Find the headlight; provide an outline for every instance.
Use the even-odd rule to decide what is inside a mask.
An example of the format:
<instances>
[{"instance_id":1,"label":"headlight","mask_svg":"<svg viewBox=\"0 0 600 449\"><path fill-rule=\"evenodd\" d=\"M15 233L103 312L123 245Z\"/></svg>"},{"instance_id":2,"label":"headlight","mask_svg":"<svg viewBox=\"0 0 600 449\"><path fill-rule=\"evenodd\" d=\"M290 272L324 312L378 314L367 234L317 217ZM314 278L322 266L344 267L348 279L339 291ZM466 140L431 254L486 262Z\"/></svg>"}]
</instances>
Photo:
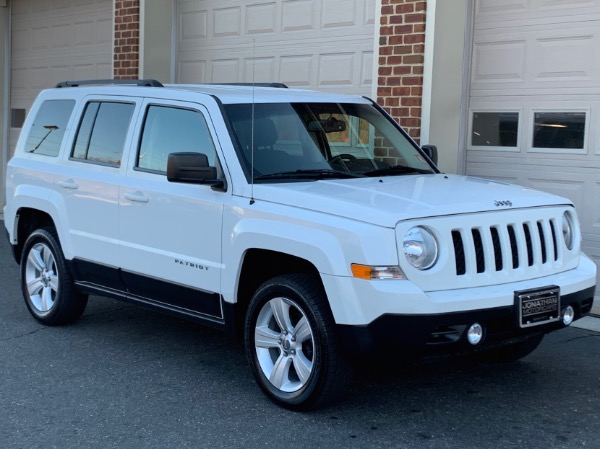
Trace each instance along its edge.
<instances>
[{"instance_id":1,"label":"headlight","mask_svg":"<svg viewBox=\"0 0 600 449\"><path fill-rule=\"evenodd\" d=\"M572 250L574 246L574 223L572 214L568 212L564 212L562 220L562 231L563 237L565 244L569 250Z\"/></svg>"},{"instance_id":2,"label":"headlight","mask_svg":"<svg viewBox=\"0 0 600 449\"><path fill-rule=\"evenodd\" d=\"M406 234L403 240L403 251L408 261L416 268L422 270L426 270L430 268L436 263L438 256L438 247L436 239L430 231L423 227L418 226L410 229Z\"/></svg>"}]
</instances>

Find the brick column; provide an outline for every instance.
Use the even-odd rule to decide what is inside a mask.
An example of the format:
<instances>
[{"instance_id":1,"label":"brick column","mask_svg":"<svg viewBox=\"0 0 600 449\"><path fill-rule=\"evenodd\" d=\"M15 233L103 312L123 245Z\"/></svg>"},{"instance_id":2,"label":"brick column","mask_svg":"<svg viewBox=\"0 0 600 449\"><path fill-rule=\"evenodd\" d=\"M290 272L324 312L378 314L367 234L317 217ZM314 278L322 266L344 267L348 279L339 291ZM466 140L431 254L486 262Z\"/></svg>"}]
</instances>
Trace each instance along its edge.
<instances>
[{"instance_id":1,"label":"brick column","mask_svg":"<svg viewBox=\"0 0 600 449\"><path fill-rule=\"evenodd\" d=\"M140 0L115 0L115 4L114 21L115 25L114 32L114 40L113 75L115 79L136 79L139 75L139 56Z\"/></svg>"},{"instance_id":2,"label":"brick column","mask_svg":"<svg viewBox=\"0 0 600 449\"><path fill-rule=\"evenodd\" d=\"M426 0L382 0L379 47L377 100L390 114L415 140L419 141L420 135L423 76L426 8Z\"/></svg>"}]
</instances>

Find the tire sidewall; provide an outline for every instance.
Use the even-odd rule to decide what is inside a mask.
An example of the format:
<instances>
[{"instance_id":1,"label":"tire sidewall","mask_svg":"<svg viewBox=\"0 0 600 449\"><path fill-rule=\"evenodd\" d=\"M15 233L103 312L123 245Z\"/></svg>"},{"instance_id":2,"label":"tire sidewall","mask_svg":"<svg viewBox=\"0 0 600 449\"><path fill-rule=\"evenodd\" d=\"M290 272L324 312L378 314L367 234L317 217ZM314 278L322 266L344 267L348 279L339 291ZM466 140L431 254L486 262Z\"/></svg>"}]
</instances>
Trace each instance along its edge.
<instances>
[{"instance_id":1,"label":"tire sidewall","mask_svg":"<svg viewBox=\"0 0 600 449\"><path fill-rule=\"evenodd\" d=\"M245 348L250 367L260 387L271 400L287 408L307 408L318 398L321 386L322 370L324 354L323 347L324 343L319 321L313 312L310 297L306 298L304 293L283 276L271 280L261 286L257 291L252 299L247 313L245 325ZM289 393L283 392L272 385L261 369L258 359L254 342L256 324L259 313L267 302L276 297L282 297L290 300L298 306L307 318L312 330L314 349L312 372L306 384L297 391Z\"/></svg>"},{"instance_id":2,"label":"tire sidewall","mask_svg":"<svg viewBox=\"0 0 600 449\"><path fill-rule=\"evenodd\" d=\"M64 258L60 247L51 233L44 229L38 229L30 235L24 244L21 261L21 287L23 296L27 307L31 314L38 320L44 323L52 323L61 307L61 303L63 300L63 286L66 272ZM26 281L27 259L34 246L40 243L46 245L51 251L54 257L59 282L57 288L55 301L52 307L46 312L41 312L33 305L27 288Z\"/></svg>"}]
</instances>

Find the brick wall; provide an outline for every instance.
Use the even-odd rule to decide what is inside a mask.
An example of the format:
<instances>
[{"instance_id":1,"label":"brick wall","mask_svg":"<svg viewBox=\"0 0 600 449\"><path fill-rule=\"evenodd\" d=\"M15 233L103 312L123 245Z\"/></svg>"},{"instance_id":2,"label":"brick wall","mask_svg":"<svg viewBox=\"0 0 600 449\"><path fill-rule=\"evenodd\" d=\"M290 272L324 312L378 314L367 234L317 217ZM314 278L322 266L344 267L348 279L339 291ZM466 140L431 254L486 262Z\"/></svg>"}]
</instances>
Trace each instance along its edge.
<instances>
[{"instance_id":1,"label":"brick wall","mask_svg":"<svg viewBox=\"0 0 600 449\"><path fill-rule=\"evenodd\" d=\"M418 141L420 136L424 54L426 0L382 0L381 19L380 26L378 84L377 91L377 100L403 127L414 138Z\"/></svg>"},{"instance_id":2,"label":"brick wall","mask_svg":"<svg viewBox=\"0 0 600 449\"><path fill-rule=\"evenodd\" d=\"M139 37L140 21L139 8L140 0L115 0L115 7L114 20L115 24L114 35L114 46L113 75L115 79L136 79L139 75Z\"/></svg>"}]
</instances>

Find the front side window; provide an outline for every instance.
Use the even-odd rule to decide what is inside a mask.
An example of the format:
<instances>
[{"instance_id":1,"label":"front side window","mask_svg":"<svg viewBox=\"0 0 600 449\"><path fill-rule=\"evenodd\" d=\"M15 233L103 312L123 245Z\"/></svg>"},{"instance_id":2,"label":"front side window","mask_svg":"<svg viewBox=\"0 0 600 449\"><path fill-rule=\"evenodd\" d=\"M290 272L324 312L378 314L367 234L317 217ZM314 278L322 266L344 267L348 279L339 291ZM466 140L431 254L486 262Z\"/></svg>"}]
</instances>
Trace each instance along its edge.
<instances>
[{"instance_id":1,"label":"front side window","mask_svg":"<svg viewBox=\"0 0 600 449\"><path fill-rule=\"evenodd\" d=\"M46 100L40 107L36 115L25 144L25 152L57 157L59 153L65 133L66 127L76 102L72 100Z\"/></svg>"},{"instance_id":2,"label":"front side window","mask_svg":"<svg viewBox=\"0 0 600 449\"><path fill-rule=\"evenodd\" d=\"M130 103L108 102L90 102L86 106L79 128L73 149L72 158L116 167L120 166L126 138L135 105Z\"/></svg>"},{"instance_id":3,"label":"front side window","mask_svg":"<svg viewBox=\"0 0 600 449\"><path fill-rule=\"evenodd\" d=\"M207 154L209 165L214 166L216 157L215 148L204 117L200 112L192 110L168 106L150 105L146 114L136 167L148 171L166 174L168 154L179 152L189 152L202 153Z\"/></svg>"},{"instance_id":4,"label":"front side window","mask_svg":"<svg viewBox=\"0 0 600 449\"><path fill-rule=\"evenodd\" d=\"M266 104L230 104L225 107L237 146L240 160L249 180L260 181L293 179L297 180L318 179L323 176L355 177L396 175L435 172L415 146L395 125L372 105L365 104L311 103L275 103Z\"/></svg>"}]
</instances>

